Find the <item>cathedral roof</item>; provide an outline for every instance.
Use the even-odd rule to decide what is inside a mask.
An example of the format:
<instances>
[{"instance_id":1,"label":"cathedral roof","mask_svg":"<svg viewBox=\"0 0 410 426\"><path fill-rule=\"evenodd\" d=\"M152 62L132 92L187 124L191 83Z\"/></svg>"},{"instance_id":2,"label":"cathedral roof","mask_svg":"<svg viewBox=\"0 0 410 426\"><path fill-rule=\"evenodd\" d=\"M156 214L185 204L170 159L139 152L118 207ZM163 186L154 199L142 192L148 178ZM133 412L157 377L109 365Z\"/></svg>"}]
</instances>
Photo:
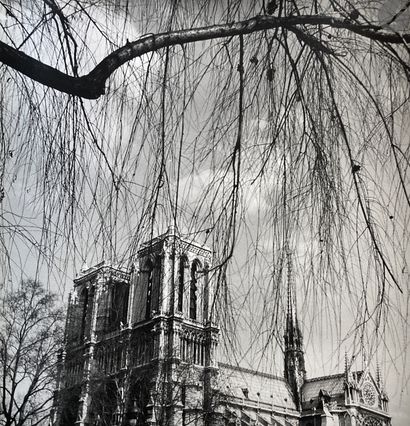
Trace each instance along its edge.
<instances>
[{"instance_id":1,"label":"cathedral roof","mask_svg":"<svg viewBox=\"0 0 410 426\"><path fill-rule=\"evenodd\" d=\"M330 376L316 377L306 380L303 386L302 391L302 395L303 401L309 401L318 397L320 391L325 391L331 396L335 396L340 395L344 393L344 387L346 379L345 373L341 373L337 374L334 374ZM359 381L363 373L362 371L357 371L353 373L357 381Z\"/></svg>"},{"instance_id":2,"label":"cathedral roof","mask_svg":"<svg viewBox=\"0 0 410 426\"><path fill-rule=\"evenodd\" d=\"M303 386L302 391L302 396L304 401L309 401L318 397L320 391L326 391L330 396L334 396L339 395L344 393L345 374L343 373L338 374L320 377L308 379Z\"/></svg>"},{"instance_id":3,"label":"cathedral roof","mask_svg":"<svg viewBox=\"0 0 410 426\"><path fill-rule=\"evenodd\" d=\"M278 410L296 411L296 407L293 398L291 390L284 378L239 367L221 363L219 362L221 386L221 391L229 397L242 400L251 404L258 404Z\"/></svg>"}]
</instances>

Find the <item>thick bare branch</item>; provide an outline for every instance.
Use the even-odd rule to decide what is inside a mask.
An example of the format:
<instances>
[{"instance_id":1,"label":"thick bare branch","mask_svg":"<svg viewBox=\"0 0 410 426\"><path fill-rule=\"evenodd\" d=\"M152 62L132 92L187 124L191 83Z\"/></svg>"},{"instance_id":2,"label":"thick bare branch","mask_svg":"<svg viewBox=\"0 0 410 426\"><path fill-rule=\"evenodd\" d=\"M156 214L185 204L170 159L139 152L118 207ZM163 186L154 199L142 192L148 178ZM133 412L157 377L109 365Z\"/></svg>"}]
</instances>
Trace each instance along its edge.
<instances>
[{"instance_id":1,"label":"thick bare branch","mask_svg":"<svg viewBox=\"0 0 410 426\"><path fill-rule=\"evenodd\" d=\"M410 42L410 34L401 34L384 30L380 26L364 24L342 18L325 15L306 15L302 16L279 17L269 16L257 16L247 20L226 24L147 35L116 50L103 59L89 74L81 77L73 77L43 63L0 41L0 61L38 82L44 85L62 92L88 99L95 99L104 94L105 82L113 72L127 62L133 59L166 47L194 42L254 33L260 31L278 28L292 28L303 25L322 26L345 29L369 39L383 43L398 44L405 44Z\"/></svg>"}]
</instances>

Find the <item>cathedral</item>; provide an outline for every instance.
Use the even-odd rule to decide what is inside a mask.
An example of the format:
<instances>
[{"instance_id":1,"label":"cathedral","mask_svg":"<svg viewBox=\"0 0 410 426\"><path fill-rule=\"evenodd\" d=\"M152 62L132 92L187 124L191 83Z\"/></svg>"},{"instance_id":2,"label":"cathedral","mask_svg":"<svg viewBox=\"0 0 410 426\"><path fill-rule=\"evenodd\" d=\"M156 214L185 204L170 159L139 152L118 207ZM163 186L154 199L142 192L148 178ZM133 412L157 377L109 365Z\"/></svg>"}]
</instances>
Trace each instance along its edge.
<instances>
[{"instance_id":1,"label":"cathedral","mask_svg":"<svg viewBox=\"0 0 410 426\"><path fill-rule=\"evenodd\" d=\"M138 251L136 265L130 270L123 270L101 263L91 268L84 268L74 282L74 288L69 301L64 344L60 354L57 382L52 413L52 424L56 426L115 425L201 425L350 426L384 426L392 424L388 411L388 401L379 372L374 378L368 369L354 371L346 360L343 373L308 379L305 368L302 334L298 323L294 290L288 283L286 326L284 337L284 376L280 377L218 362L219 329L213 318L214 282L209 278L212 259L210 250L193 241L183 238L171 227L166 233L142 245Z\"/></svg>"}]
</instances>

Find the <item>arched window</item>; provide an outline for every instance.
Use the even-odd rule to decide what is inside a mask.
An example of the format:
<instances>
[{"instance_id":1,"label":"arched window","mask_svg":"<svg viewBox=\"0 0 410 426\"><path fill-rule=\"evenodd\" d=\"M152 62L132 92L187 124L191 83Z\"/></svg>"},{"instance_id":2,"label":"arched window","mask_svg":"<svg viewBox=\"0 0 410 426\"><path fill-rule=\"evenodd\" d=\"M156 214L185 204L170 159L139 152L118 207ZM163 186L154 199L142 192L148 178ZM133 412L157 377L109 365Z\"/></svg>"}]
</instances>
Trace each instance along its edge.
<instances>
[{"instance_id":1,"label":"arched window","mask_svg":"<svg viewBox=\"0 0 410 426\"><path fill-rule=\"evenodd\" d=\"M86 333L87 319L88 309L89 297L89 293L87 288L84 288L82 292L81 293L80 299L81 319L80 340L84 339Z\"/></svg>"},{"instance_id":2,"label":"arched window","mask_svg":"<svg viewBox=\"0 0 410 426\"><path fill-rule=\"evenodd\" d=\"M162 259L160 255L152 257L146 260L145 265L143 271L143 281L145 288L146 293L145 296L145 319L151 318L154 312L158 312L160 309L159 300L161 287L162 271Z\"/></svg>"},{"instance_id":3,"label":"arched window","mask_svg":"<svg viewBox=\"0 0 410 426\"><path fill-rule=\"evenodd\" d=\"M183 312L183 303L184 289L186 278L186 270L188 263L188 261L185 255L180 258L179 266L178 281L178 294L177 305L177 309L179 312Z\"/></svg>"},{"instance_id":4,"label":"arched window","mask_svg":"<svg viewBox=\"0 0 410 426\"><path fill-rule=\"evenodd\" d=\"M209 280L209 266L206 262L203 268L203 295L202 299L203 303L203 319L205 322L210 320L210 312L212 301L210 300L211 294L210 295Z\"/></svg>"},{"instance_id":5,"label":"arched window","mask_svg":"<svg viewBox=\"0 0 410 426\"><path fill-rule=\"evenodd\" d=\"M197 275L198 271L198 267L199 265L197 261L194 261L191 268L190 292L189 318L195 320L197 319L197 294L198 288L197 286L198 282Z\"/></svg>"},{"instance_id":6,"label":"arched window","mask_svg":"<svg viewBox=\"0 0 410 426\"><path fill-rule=\"evenodd\" d=\"M121 282L110 282L110 286L109 290L110 294L109 300L110 300L109 312L108 321L108 330L113 331L111 330L119 329L121 325L125 325L127 321L128 302L129 292L129 287L127 283Z\"/></svg>"},{"instance_id":7,"label":"arched window","mask_svg":"<svg viewBox=\"0 0 410 426\"><path fill-rule=\"evenodd\" d=\"M145 318L145 319L149 319L151 315L152 301L153 281L154 269L154 265L150 259L146 264L147 282L146 307Z\"/></svg>"}]
</instances>

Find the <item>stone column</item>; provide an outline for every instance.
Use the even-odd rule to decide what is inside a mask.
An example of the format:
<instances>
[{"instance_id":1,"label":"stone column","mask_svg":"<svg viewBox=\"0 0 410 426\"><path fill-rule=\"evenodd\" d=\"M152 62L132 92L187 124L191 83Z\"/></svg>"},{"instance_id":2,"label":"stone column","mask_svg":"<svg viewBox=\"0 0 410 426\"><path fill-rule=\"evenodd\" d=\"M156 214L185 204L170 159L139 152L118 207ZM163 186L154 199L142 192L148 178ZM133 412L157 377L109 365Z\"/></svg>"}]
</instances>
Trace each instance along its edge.
<instances>
[{"instance_id":1,"label":"stone column","mask_svg":"<svg viewBox=\"0 0 410 426\"><path fill-rule=\"evenodd\" d=\"M129 288L127 317L127 321L128 327L132 327L133 323L135 322L134 317L134 312L135 308L134 303L135 291L135 287L137 283L137 278L139 274L139 268L136 268L133 264L132 269L130 276L129 287Z\"/></svg>"},{"instance_id":2,"label":"stone column","mask_svg":"<svg viewBox=\"0 0 410 426\"><path fill-rule=\"evenodd\" d=\"M162 260L162 267L161 269L162 273L159 282L159 312L162 314L169 314L171 311L172 287L172 282L174 273L173 268L174 261L173 258L172 242L172 238L165 240L162 252L161 252L160 256Z\"/></svg>"}]
</instances>

